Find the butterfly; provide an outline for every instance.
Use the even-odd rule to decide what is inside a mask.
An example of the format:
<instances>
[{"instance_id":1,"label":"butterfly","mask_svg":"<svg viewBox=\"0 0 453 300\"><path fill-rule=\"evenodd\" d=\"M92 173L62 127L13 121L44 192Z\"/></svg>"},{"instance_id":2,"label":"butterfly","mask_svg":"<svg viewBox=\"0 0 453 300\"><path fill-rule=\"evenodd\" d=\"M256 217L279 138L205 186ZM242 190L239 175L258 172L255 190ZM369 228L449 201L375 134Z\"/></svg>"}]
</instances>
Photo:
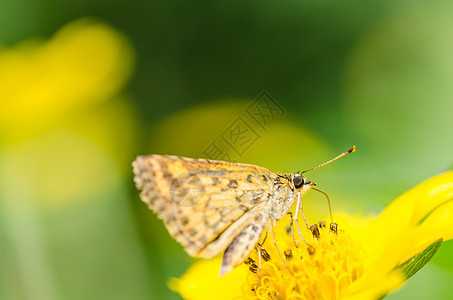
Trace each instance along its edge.
<instances>
[{"instance_id":1,"label":"butterfly","mask_svg":"<svg viewBox=\"0 0 453 300\"><path fill-rule=\"evenodd\" d=\"M279 173L255 165L212 160L160 155L138 156L132 164L135 184L141 192L140 197L157 216L162 219L170 235L178 241L190 256L209 259L224 251L219 277L227 274L243 261L257 244L262 233L269 231L274 241L273 230L276 224L292 207L296 203L296 220L301 204L301 197L317 185L301 175L306 172L325 165L354 151L355 146L330 161L300 173Z\"/></svg>"}]
</instances>

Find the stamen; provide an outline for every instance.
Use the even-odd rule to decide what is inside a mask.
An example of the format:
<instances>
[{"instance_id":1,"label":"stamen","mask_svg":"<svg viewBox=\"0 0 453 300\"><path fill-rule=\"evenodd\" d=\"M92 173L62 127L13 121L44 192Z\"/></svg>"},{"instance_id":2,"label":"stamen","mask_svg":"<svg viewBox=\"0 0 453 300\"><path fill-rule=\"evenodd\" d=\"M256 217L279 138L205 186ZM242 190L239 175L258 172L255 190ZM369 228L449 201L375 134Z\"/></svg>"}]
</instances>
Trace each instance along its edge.
<instances>
[{"instance_id":1,"label":"stamen","mask_svg":"<svg viewBox=\"0 0 453 300\"><path fill-rule=\"evenodd\" d=\"M318 227L318 226L319 225L315 224L310 227L310 231L311 231L314 238L319 239L320 237L320 233Z\"/></svg>"},{"instance_id":2,"label":"stamen","mask_svg":"<svg viewBox=\"0 0 453 300\"><path fill-rule=\"evenodd\" d=\"M249 267L250 272L248 276L249 288L243 290L250 298L259 299L268 299L277 296L281 299L341 299L350 284L362 276L364 268L364 253L362 248L334 223L327 227L325 220L311 226L310 231L304 228L304 235L308 234L307 241L311 244L306 247L302 245L298 248L287 246L293 243L292 237L287 234L284 226L275 229L269 228L272 239L271 243L276 247L266 247L268 256L279 255L281 259L265 260L264 248L257 246L258 251L251 254L252 259L247 258L245 262ZM275 239L276 234L282 241L278 241L279 246L285 245L284 251L280 252ZM258 261L262 261L262 267L258 266Z\"/></svg>"},{"instance_id":3,"label":"stamen","mask_svg":"<svg viewBox=\"0 0 453 300\"><path fill-rule=\"evenodd\" d=\"M290 225L288 225L285 227L287 235L288 234L290 234L292 230L292 218L290 221Z\"/></svg>"},{"instance_id":4,"label":"stamen","mask_svg":"<svg viewBox=\"0 0 453 300\"><path fill-rule=\"evenodd\" d=\"M252 273L256 273L258 269L258 266L257 265L253 263L253 265L252 263L249 267L249 269Z\"/></svg>"},{"instance_id":5,"label":"stamen","mask_svg":"<svg viewBox=\"0 0 453 300\"><path fill-rule=\"evenodd\" d=\"M330 223L330 230L336 234L337 234L338 224L336 223L332 223L334 222Z\"/></svg>"},{"instance_id":6,"label":"stamen","mask_svg":"<svg viewBox=\"0 0 453 300\"><path fill-rule=\"evenodd\" d=\"M286 250L285 249L284 254L287 260L291 260L293 257L292 251L290 248Z\"/></svg>"},{"instance_id":7,"label":"stamen","mask_svg":"<svg viewBox=\"0 0 453 300\"><path fill-rule=\"evenodd\" d=\"M263 248L261 248L261 257L265 260L263 261L267 261L271 260L271 258L268 252Z\"/></svg>"}]
</instances>

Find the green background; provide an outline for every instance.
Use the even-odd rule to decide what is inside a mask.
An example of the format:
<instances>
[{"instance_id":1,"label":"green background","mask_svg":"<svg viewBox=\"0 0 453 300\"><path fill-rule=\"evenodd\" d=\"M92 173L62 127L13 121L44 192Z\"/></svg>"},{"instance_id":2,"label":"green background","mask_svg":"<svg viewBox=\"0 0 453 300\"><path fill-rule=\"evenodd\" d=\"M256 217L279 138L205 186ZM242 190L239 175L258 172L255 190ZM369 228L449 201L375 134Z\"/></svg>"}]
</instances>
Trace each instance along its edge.
<instances>
[{"instance_id":1,"label":"green background","mask_svg":"<svg viewBox=\"0 0 453 300\"><path fill-rule=\"evenodd\" d=\"M257 164L278 171L294 172L312 167L329 159L355 144L358 152L327 167L309 173L309 178L330 195L335 210L367 215L377 213L399 195L420 182L449 168L452 164L453 100L453 5L448 1L221 1L62 1L0 0L0 49L11 49L30 39L48 40L65 25L80 18L93 17L124 35L132 46L135 62L131 77L110 101L89 107L92 118L102 125L103 119L96 117L114 108L121 117L103 125L108 128L97 135L77 133L77 138L91 145L87 148L66 140L69 129L57 122L50 128L17 141L0 143L2 193L0 219L0 299L179 299L167 286L168 278L180 276L193 261L167 233L163 225L140 200L133 184L130 164L136 155L154 153L200 157L212 141L218 142L234 161ZM429 265L408 281L405 288L391 295L387 299L453 298L453 243L446 241ZM222 141L221 135L241 115L261 137L239 156ZM285 110L285 114L271 120L265 130L248 117L246 109L264 89ZM23 174L9 175L17 164L37 160L37 168L28 170L47 183L47 193L41 193L40 182L23 180ZM52 156L50 160L42 159L40 152L18 153L15 147L25 148L43 138L46 146L39 150ZM326 208L320 195L307 195L308 209ZM77 153L77 168L55 175L71 159L65 153ZM35 205L33 201L45 202L52 197L52 205ZM31 199L29 203L15 205L18 198ZM74 185L74 189L63 189L69 183ZM90 174L89 185L84 179Z\"/></svg>"}]
</instances>

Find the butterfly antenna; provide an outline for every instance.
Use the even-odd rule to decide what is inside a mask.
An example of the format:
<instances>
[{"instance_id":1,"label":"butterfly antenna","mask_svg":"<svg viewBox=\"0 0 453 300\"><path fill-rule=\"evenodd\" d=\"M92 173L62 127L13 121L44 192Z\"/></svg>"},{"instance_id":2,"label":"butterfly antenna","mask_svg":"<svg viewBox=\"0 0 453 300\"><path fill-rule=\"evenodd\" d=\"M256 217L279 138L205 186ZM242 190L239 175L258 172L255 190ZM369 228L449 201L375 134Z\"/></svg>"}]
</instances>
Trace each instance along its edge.
<instances>
[{"instance_id":1,"label":"butterfly antenna","mask_svg":"<svg viewBox=\"0 0 453 300\"><path fill-rule=\"evenodd\" d=\"M311 188L314 190L321 193L326 197L328 204L329 212L331 221L333 224L333 220L331 208L330 200L327 194L324 192L318 189L314 188Z\"/></svg>"},{"instance_id":2,"label":"butterfly antenna","mask_svg":"<svg viewBox=\"0 0 453 300\"><path fill-rule=\"evenodd\" d=\"M312 170L319 168L328 164L334 161L351 153L355 151L356 150L356 146L355 145L349 149L336 157L322 164L304 171L301 172L301 174L305 173Z\"/></svg>"}]
</instances>

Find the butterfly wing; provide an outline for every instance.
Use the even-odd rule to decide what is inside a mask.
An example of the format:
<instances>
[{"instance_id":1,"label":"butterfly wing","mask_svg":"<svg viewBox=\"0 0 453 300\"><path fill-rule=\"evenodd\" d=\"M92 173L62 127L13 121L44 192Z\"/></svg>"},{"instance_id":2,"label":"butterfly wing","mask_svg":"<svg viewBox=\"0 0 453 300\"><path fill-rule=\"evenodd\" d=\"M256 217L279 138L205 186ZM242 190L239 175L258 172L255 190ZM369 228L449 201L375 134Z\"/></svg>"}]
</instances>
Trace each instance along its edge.
<instances>
[{"instance_id":1,"label":"butterfly wing","mask_svg":"<svg viewBox=\"0 0 453 300\"><path fill-rule=\"evenodd\" d=\"M133 163L136 185L141 191L141 199L163 220L168 231L185 249L190 255L205 258L210 258L225 250L241 232L253 222L262 227L263 212L265 204L272 192L273 182L276 174L267 169L251 165L201 159L195 159L172 156L150 155L152 156L139 156Z\"/></svg>"},{"instance_id":2,"label":"butterfly wing","mask_svg":"<svg viewBox=\"0 0 453 300\"><path fill-rule=\"evenodd\" d=\"M221 267L219 272L219 276L222 276L230 272L236 266L242 262L244 258L248 256L250 252L257 243L262 232L264 223L253 220L241 231L231 243L225 251L223 257ZM265 215L260 221L264 221L268 219Z\"/></svg>"}]
</instances>

